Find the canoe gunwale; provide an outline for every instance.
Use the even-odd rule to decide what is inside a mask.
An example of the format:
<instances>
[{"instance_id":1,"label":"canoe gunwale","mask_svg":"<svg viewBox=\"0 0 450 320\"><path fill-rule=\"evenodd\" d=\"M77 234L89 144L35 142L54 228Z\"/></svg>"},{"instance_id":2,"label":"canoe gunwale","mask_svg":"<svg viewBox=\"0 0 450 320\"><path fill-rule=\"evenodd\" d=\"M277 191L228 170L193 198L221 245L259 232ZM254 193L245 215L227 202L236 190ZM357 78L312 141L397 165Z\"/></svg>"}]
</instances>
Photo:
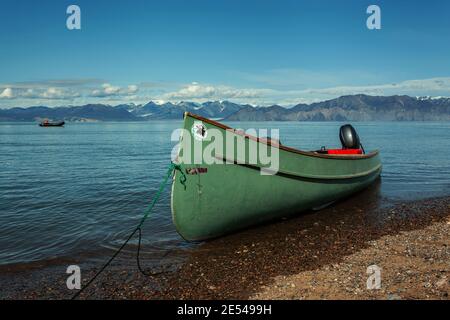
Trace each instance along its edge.
<instances>
[{"instance_id":1,"label":"canoe gunwale","mask_svg":"<svg viewBox=\"0 0 450 320\"><path fill-rule=\"evenodd\" d=\"M248 134L243 133L240 131L216 121L188 112L184 112L184 119L188 116L201 121L218 127L225 130L232 130L235 134L243 136L248 139L254 140L254 141L265 144L272 147L289 152L303 155L312 157L329 159L338 160L359 160L371 158L379 154L379 150L375 150L367 154L357 155L334 155L322 154L310 151L306 151L300 150L290 147L279 144L274 144L270 142L270 140L258 138Z\"/></svg>"}]
</instances>

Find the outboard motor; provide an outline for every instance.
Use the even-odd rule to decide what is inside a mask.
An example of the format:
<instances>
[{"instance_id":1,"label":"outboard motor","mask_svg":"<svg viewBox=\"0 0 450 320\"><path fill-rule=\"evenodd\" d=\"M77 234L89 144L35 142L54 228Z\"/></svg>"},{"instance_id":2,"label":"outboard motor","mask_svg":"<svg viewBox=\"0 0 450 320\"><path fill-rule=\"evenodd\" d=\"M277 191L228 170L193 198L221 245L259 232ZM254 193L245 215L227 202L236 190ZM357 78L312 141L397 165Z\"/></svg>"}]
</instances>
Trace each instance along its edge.
<instances>
[{"instance_id":1,"label":"outboard motor","mask_svg":"<svg viewBox=\"0 0 450 320\"><path fill-rule=\"evenodd\" d=\"M349 124L340 127L340 139L343 149L360 149L362 148L359 137L354 127Z\"/></svg>"}]
</instances>

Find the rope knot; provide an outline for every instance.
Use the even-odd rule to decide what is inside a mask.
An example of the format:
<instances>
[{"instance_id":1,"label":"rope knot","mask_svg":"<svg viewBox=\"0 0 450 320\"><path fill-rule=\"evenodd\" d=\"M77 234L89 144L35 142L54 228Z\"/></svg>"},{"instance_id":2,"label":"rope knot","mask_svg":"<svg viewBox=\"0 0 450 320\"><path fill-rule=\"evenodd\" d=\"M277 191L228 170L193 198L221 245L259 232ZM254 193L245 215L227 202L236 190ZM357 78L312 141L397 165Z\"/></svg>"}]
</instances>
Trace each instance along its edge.
<instances>
[{"instance_id":1,"label":"rope knot","mask_svg":"<svg viewBox=\"0 0 450 320\"><path fill-rule=\"evenodd\" d=\"M186 190L186 184L187 178L185 174L182 169L181 165L176 163L172 162L172 167L174 171L179 171L181 175L180 178L180 183L184 186L184 190Z\"/></svg>"}]
</instances>

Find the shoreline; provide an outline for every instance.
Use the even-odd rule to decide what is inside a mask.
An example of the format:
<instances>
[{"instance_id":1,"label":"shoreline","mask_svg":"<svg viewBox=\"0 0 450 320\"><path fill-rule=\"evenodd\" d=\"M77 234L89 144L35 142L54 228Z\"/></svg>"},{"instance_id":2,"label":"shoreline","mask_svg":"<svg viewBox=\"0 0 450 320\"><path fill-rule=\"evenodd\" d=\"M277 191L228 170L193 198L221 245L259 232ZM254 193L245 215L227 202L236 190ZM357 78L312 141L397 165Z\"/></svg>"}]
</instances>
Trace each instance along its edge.
<instances>
[{"instance_id":1,"label":"shoreline","mask_svg":"<svg viewBox=\"0 0 450 320\"><path fill-rule=\"evenodd\" d=\"M135 246L131 246L81 295L80 299L319 299L394 299L401 298L448 299L449 288L448 284L450 265L450 197L436 198L388 204L380 196L376 187L317 212L311 211L290 219L272 223L200 244L196 247L142 260L143 268L154 273L151 277L141 275L136 266ZM76 292L66 289L66 265L47 265L42 268L2 273L0 279L3 284L0 299L69 299ZM366 267L380 262L384 275L385 291L369 292L362 287L367 279ZM91 261L79 262L82 272L82 280L85 284L102 265L97 258L95 263ZM419 263L427 251L441 253L441 257L432 257L434 263ZM411 252L420 252L413 256L407 256L398 246L407 246ZM417 278L423 279L423 290L410 282ZM427 280L426 274L442 276ZM407 265L409 271L401 269L400 265ZM158 261L157 268L153 262Z\"/></svg>"},{"instance_id":2,"label":"shoreline","mask_svg":"<svg viewBox=\"0 0 450 320\"><path fill-rule=\"evenodd\" d=\"M203 245L204 252L196 252L169 282L168 289L164 292L163 297L173 299L247 299L255 297L266 298L301 298L301 296L276 295L271 293L267 295L257 295L279 284L281 279L289 279L305 272L314 273L327 266L344 262L346 258L369 248L373 242L386 237L396 237L399 233L420 230L427 236L433 237L433 229L425 229L436 224L444 228L442 234L446 242L447 274L449 270L450 244L447 222L450 215L450 197L401 203L392 207L373 207L374 203L362 207L352 198L331 208L299 217L289 221L282 222L277 225L271 225L249 232L248 237L234 235ZM387 258L383 259L387 264L381 267L395 269L395 262L398 254L395 241L385 247ZM366 268L376 262L376 256L366 255L367 260L361 267L364 281L361 286L367 282ZM438 250L436 243L429 242L427 250L434 251ZM321 296L306 295L305 298L317 299ZM433 272L431 264L424 272ZM365 295L368 300L376 297L371 295ZM345 269L341 269L342 275L346 276ZM316 281L315 286L320 287L321 283ZM326 298L340 298L329 295ZM446 298L438 295L433 298ZM378 219L372 221L374 214Z\"/></svg>"}]
</instances>

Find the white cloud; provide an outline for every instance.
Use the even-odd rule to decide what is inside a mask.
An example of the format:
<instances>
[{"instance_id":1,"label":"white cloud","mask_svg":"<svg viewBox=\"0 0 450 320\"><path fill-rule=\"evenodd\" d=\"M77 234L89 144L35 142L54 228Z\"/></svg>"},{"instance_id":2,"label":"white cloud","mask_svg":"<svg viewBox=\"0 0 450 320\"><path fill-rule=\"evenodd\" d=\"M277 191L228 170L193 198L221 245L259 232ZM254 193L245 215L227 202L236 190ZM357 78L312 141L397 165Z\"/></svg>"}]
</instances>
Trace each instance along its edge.
<instances>
[{"instance_id":1,"label":"white cloud","mask_svg":"<svg viewBox=\"0 0 450 320\"><path fill-rule=\"evenodd\" d=\"M320 89L312 89L302 90L306 94L319 94L337 96L363 93L368 94L390 95L399 94L422 95L431 95L440 92L450 94L450 78L431 78L433 79L411 80L396 83L375 85L361 86L343 86Z\"/></svg>"},{"instance_id":2,"label":"white cloud","mask_svg":"<svg viewBox=\"0 0 450 320\"><path fill-rule=\"evenodd\" d=\"M249 87L245 88L235 87L228 85L193 82L185 85L176 84L159 86L155 85L116 85L106 82L102 84L89 82L89 85L79 85L87 81L66 80L54 82L48 81L40 84L33 82L28 87L26 81L18 84L0 84L0 106L4 105L8 107L17 106L27 106L39 104L51 106L72 104L77 105L88 103L104 103L113 105L124 103L145 103L151 100L173 102L186 101L201 102L215 100L227 100L239 103L246 103L254 105L270 105L277 104L285 106L290 106L300 103L311 103L335 98L344 95L358 94L381 95L439 96L450 96L450 76L449 77L435 78L403 81L394 83L385 83L360 86L330 86L326 87L310 86L297 89L285 88L267 85L261 88Z\"/></svg>"},{"instance_id":3,"label":"white cloud","mask_svg":"<svg viewBox=\"0 0 450 320\"><path fill-rule=\"evenodd\" d=\"M73 90L66 90L58 88L51 87L46 90L38 94L37 97L43 99L48 99L65 100L69 100L78 97L80 97L80 93L72 91Z\"/></svg>"},{"instance_id":4,"label":"white cloud","mask_svg":"<svg viewBox=\"0 0 450 320\"><path fill-rule=\"evenodd\" d=\"M162 98L166 100L193 100L216 99L220 100L229 99L244 99L257 98L261 96L266 93L267 94L268 89L242 89L225 86L221 85L217 86L211 85L205 85L194 82L174 92L165 93Z\"/></svg>"},{"instance_id":5,"label":"white cloud","mask_svg":"<svg viewBox=\"0 0 450 320\"><path fill-rule=\"evenodd\" d=\"M2 103L8 107L37 105L36 104L51 106L66 105L70 103L71 105L95 102L106 103L118 103L139 101L143 98L138 94L140 90L138 85L131 84L122 87L108 83L99 84L99 80L93 79L69 79L67 80L53 80L26 82L8 83L0 83L0 100L9 101Z\"/></svg>"},{"instance_id":6,"label":"white cloud","mask_svg":"<svg viewBox=\"0 0 450 320\"><path fill-rule=\"evenodd\" d=\"M184 86L177 90L164 93L156 98L174 102L184 100L199 102L207 100L230 100L241 103L246 103L264 105L278 104L285 105L292 105L300 103L310 103L335 98L344 95L360 94L379 95L412 95L410 96L441 95L446 96L450 95L450 78L431 78L433 79L410 80L396 83L361 86L339 86L323 88L310 88L298 90L286 90L267 88L237 88L220 85L202 84L195 82Z\"/></svg>"},{"instance_id":7,"label":"white cloud","mask_svg":"<svg viewBox=\"0 0 450 320\"><path fill-rule=\"evenodd\" d=\"M103 97L112 96L118 94L120 87L116 87L109 84L110 83L107 83L103 84L101 89L96 89L92 91L91 96L94 97Z\"/></svg>"},{"instance_id":8,"label":"white cloud","mask_svg":"<svg viewBox=\"0 0 450 320\"><path fill-rule=\"evenodd\" d=\"M108 83L106 83L102 85L100 89L96 89L91 92L90 96L99 98L117 96L124 96L131 95L137 93L139 89L137 85L129 85L128 87L124 88L118 86L114 86Z\"/></svg>"},{"instance_id":9,"label":"white cloud","mask_svg":"<svg viewBox=\"0 0 450 320\"><path fill-rule=\"evenodd\" d=\"M60 100L68 100L80 97L80 94L74 91L69 89L65 89L50 87L51 88L35 90L37 89L22 89L15 88L14 91L10 88L6 88L0 96L0 98L15 99L37 99Z\"/></svg>"},{"instance_id":10,"label":"white cloud","mask_svg":"<svg viewBox=\"0 0 450 320\"><path fill-rule=\"evenodd\" d=\"M80 93L68 88L57 88L53 87L45 88L41 88L37 89L35 88L13 87L15 88L6 87L0 95L0 99L5 99L21 101L26 100L44 100L42 101L51 100L72 100L81 96Z\"/></svg>"},{"instance_id":11,"label":"white cloud","mask_svg":"<svg viewBox=\"0 0 450 320\"><path fill-rule=\"evenodd\" d=\"M0 95L0 99L10 99L14 98L13 90L10 88L5 88L1 94Z\"/></svg>"},{"instance_id":12,"label":"white cloud","mask_svg":"<svg viewBox=\"0 0 450 320\"><path fill-rule=\"evenodd\" d=\"M139 89L137 85L129 85L128 88L128 93L131 94L137 93Z\"/></svg>"}]
</instances>

